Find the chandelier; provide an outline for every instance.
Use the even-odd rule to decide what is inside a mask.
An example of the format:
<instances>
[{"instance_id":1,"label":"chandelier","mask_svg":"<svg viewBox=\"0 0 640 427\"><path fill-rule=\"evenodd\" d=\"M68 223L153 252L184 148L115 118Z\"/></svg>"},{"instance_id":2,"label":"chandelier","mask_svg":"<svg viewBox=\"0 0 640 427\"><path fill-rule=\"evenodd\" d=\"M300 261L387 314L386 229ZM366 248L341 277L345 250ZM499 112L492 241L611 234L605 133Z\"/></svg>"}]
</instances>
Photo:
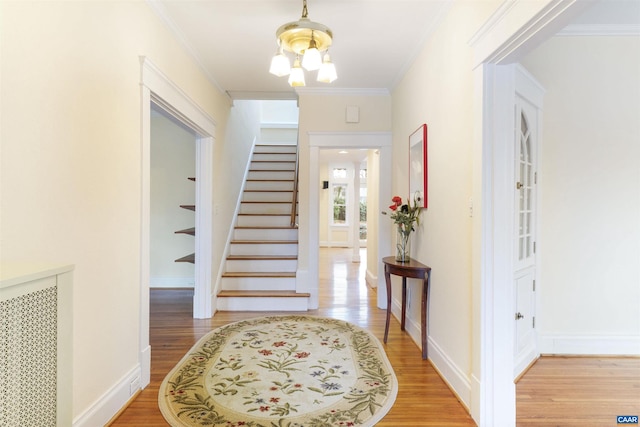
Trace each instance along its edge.
<instances>
[{"instance_id":1,"label":"chandelier","mask_svg":"<svg viewBox=\"0 0 640 427\"><path fill-rule=\"evenodd\" d=\"M303 68L309 71L318 70L317 81L331 84L337 77L335 66L331 61L328 50L332 43L333 34L329 28L322 24L312 21L308 18L307 1L303 0L302 17L297 21L287 23L279 27L276 33L278 48L276 54L272 59L269 72L279 77L289 75L288 83L293 87L306 85ZM291 67L289 58L285 55L285 51L295 54L293 67Z\"/></svg>"}]
</instances>

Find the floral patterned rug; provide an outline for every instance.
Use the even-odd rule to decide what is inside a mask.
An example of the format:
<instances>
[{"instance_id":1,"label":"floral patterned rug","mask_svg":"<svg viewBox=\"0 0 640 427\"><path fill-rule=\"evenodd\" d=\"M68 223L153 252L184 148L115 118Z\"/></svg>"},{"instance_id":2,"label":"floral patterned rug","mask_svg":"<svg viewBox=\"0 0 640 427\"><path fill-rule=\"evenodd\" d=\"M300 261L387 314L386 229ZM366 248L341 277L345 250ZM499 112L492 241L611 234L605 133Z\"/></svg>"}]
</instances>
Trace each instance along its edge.
<instances>
[{"instance_id":1,"label":"floral patterned rug","mask_svg":"<svg viewBox=\"0 0 640 427\"><path fill-rule=\"evenodd\" d=\"M362 328L341 320L308 316L287 315L256 318L226 325L212 331L202 338L167 376L160 387L158 400L161 412L171 426L325 427L332 426L372 426L389 411L395 400L398 387L394 372L378 339Z\"/></svg>"}]
</instances>

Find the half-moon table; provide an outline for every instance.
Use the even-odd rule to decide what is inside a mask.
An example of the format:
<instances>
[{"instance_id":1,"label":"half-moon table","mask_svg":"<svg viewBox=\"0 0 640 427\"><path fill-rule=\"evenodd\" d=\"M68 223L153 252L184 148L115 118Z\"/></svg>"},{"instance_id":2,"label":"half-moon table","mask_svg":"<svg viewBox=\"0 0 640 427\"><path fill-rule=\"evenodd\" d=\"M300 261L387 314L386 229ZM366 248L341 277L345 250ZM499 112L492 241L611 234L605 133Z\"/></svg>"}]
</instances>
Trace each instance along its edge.
<instances>
[{"instance_id":1,"label":"half-moon table","mask_svg":"<svg viewBox=\"0 0 640 427\"><path fill-rule=\"evenodd\" d=\"M391 285L391 274L402 277L402 301L401 330L405 330L406 306L406 292L407 278L413 278L422 280L421 322L422 359L427 359L427 320L428 300L431 268L411 258L408 262L402 262L396 261L394 256L382 258L385 269L385 275L387 294L387 312L384 339L384 343L387 342L391 311L392 288Z\"/></svg>"}]
</instances>

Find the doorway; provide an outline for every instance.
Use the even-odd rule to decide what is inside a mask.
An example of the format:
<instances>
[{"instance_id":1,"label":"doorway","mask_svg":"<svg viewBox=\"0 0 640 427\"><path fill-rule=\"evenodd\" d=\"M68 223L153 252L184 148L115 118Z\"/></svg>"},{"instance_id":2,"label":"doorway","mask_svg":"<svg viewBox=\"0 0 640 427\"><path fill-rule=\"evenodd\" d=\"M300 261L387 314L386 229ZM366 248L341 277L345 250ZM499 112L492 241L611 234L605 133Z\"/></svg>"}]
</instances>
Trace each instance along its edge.
<instances>
[{"instance_id":1,"label":"doorway","mask_svg":"<svg viewBox=\"0 0 640 427\"><path fill-rule=\"evenodd\" d=\"M212 277L211 259L212 247L213 173L212 166L214 138L216 129L214 121L192 100L160 71L151 61L144 57L140 57L141 72L141 176L140 188L141 193L140 220L141 225L140 242L140 294L139 359L141 370L141 387L145 387L150 382L151 348L149 344L149 297L150 275L150 230L151 130L151 106L155 104L193 130L196 136L195 195L195 203L198 208L195 212L195 255L194 296L193 315L197 318L208 318L212 316Z\"/></svg>"},{"instance_id":2,"label":"doorway","mask_svg":"<svg viewBox=\"0 0 640 427\"><path fill-rule=\"evenodd\" d=\"M392 141L391 134L387 132L357 133L346 132L344 133L309 133L309 157L310 161L308 174L309 190L309 224L311 224L308 237L309 247L309 260L317 260L310 263L310 267L317 264L319 257L320 240L319 227L315 225L320 223L320 192L324 191L320 170L320 151L327 149L357 150L361 149L372 150L378 158L376 162L367 161L367 174L370 180L373 174L373 163L377 164L375 176L391 176L391 147ZM391 185L390 180L372 179L378 183L376 191L368 187L367 194L367 283L372 287L377 289L377 307L386 309L386 287L384 281L384 273L381 257L389 254L390 244L390 232L379 232L379 227L381 212L378 205L378 200L389 200L391 196ZM317 271L309 271L308 278L309 284L309 290L317 295L318 291Z\"/></svg>"}]
</instances>

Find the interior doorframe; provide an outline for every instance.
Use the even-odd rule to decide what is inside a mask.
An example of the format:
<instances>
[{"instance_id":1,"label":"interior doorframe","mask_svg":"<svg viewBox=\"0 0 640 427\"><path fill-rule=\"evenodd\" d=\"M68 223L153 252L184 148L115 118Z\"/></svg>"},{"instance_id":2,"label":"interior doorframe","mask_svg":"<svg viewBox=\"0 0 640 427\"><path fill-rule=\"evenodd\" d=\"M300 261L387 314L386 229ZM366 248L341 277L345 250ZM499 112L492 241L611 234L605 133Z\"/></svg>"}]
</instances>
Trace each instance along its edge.
<instances>
[{"instance_id":1,"label":"interior doorframe","mask_svg":"<svg viewBox=\"0 0 640 427\"><path fill-rule=\"evenodd\" d=\"M509 153L513 137L513 96L514 92L512 64L517 63L523 56L560 30L589 6L589 2L548 0L534 3L523 0L514 0L502 4L470 41L474 58L474 83L475 137L477 149L474 153L473 198L480 201L480 217L474 220L473 242L474 274L473 284L474 324L478 325L473 332L472 391L471 414L479 426L514 426L516 421L516 394L513 372L514 326L512 320L513 293L512 228L503 225L512 223L512 172L513 163Z\"/></svg>"},{"instance_id":2,"label":"interior doorframe","mask_svg":"<svg viewBox=\"0 0 640 427\"><path fill-rule=\"evenodd\" d=\"M309 132L309 169L308 174L309 190L309 227L308 231L309 253L309 273L306 279L309 283L309 291L312 295L312 303L317 304L317 299L319 288L318 270L319 258L319 202L321 186L319 168L320 148L357 148L378 149L380 153L379 176L391 176L392 136L391 132ZM385 256L390 255L391 235L391 229L378 228L378 265L376 269L377 273L377 307L386 309L386 285L384 281L384 267L381 259ZM379 180L378 191L378 200L391 200L391 180ZM378 224L383 223L379 219Z\"/></svg>"},{"instance_id":3,"label":"interior doorframe","mask_svg":"<svg viewBox=\"0 0 640 427\"><path fill-rule=\"evenodd\" d=\"M150 266L150 199L151 135L150 125L151 103L155 103L194 130L197 136L196 143L196 200L195 225L197 232L195 238L194 318L209 318L213 315L212 296L212 271L213 185L213 154L216 122L176 85L161 72L148 58L140 56L141 120L141 208L140 263L139 361L141 366L141 387L148 385L150 381L151 350L149 342L149 300Z\"/></svg>"}]
</instances>

